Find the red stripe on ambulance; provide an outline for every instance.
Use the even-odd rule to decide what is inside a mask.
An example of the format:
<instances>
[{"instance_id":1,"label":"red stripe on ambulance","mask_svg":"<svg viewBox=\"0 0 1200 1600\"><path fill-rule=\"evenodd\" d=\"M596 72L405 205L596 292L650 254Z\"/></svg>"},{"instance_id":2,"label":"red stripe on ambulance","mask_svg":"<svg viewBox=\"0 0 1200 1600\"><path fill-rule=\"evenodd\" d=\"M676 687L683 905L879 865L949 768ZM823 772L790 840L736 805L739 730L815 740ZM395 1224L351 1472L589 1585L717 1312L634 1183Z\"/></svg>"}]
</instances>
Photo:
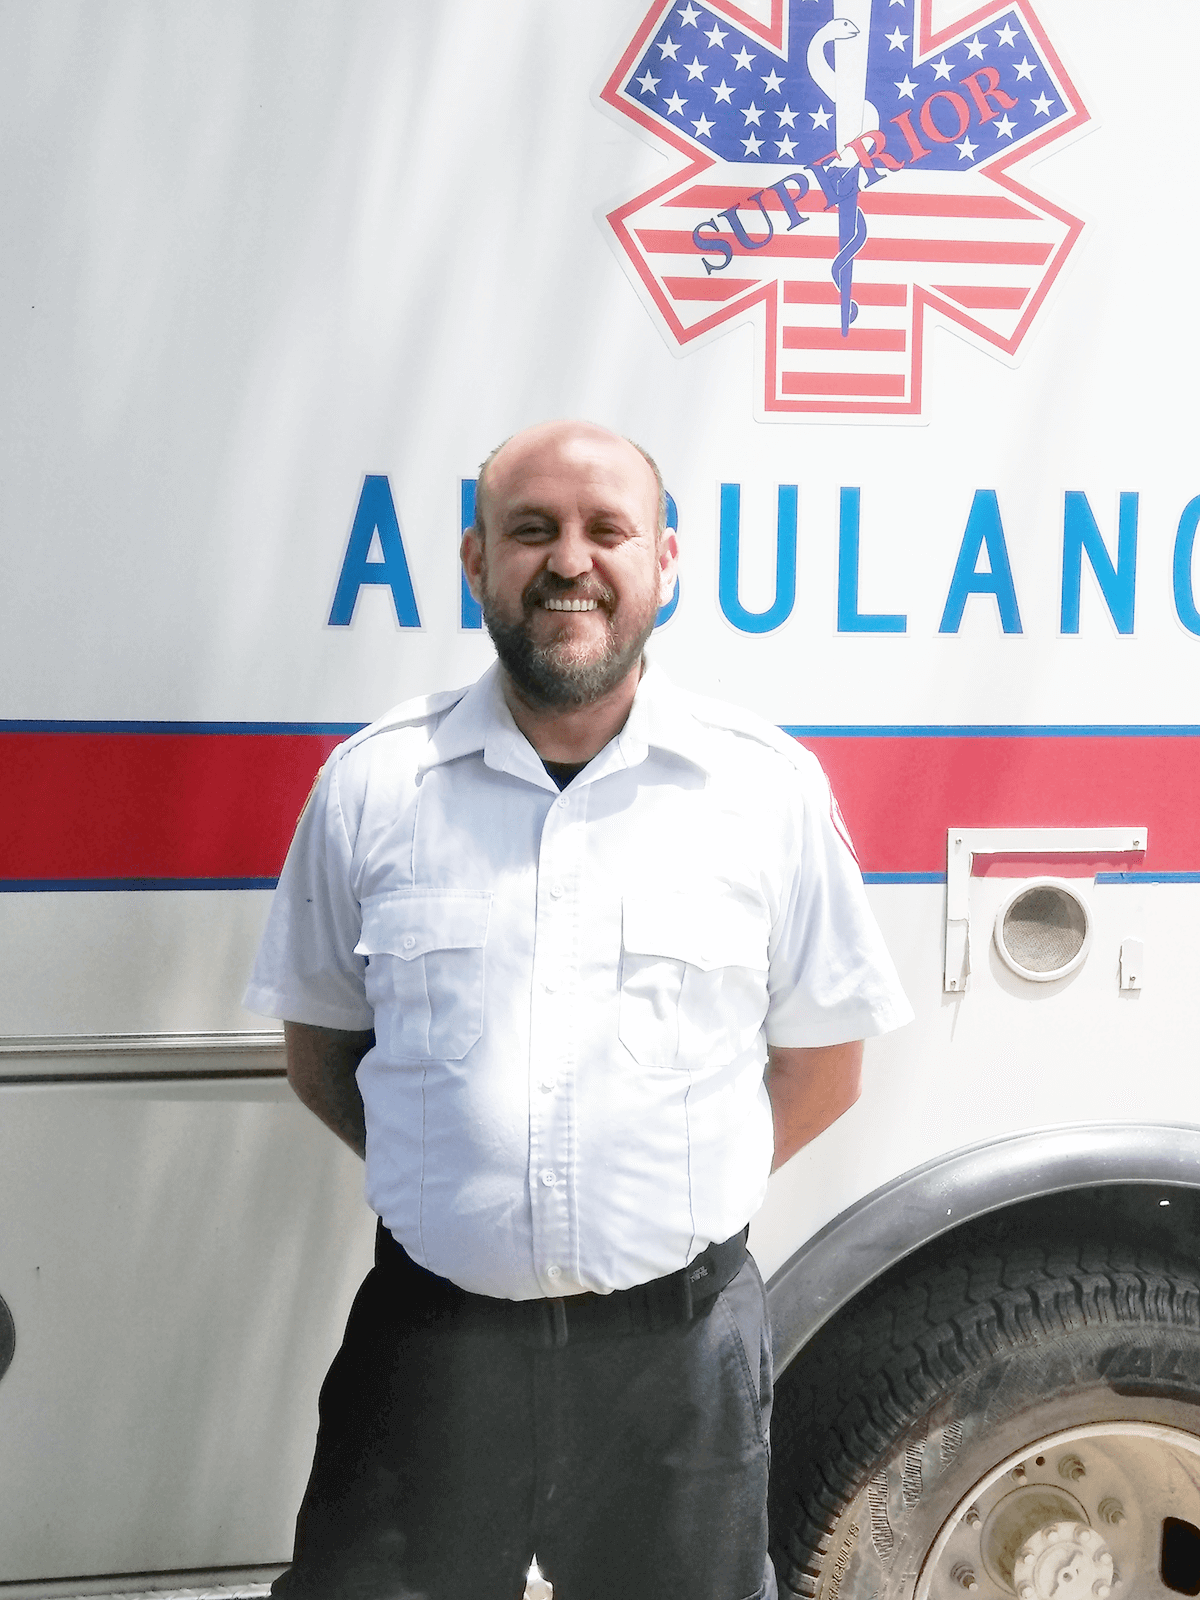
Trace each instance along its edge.
<instances>
[{"instance_id":1,"label":"red stripe on ambulance","mask_svg":"<svg viewBox=\"0 0 1200 1600\"><path fill-rule=\"evenodd\" d=\"M338 740L338 734L305 732L90 732L0 732L0 767L6 779L0 799L0 883L19 884L145 879L170 880L273 879L279 872L295 821L321 763ZM1146 826L1150 844L1144 860L1113 864L1150 871L1200 871L1200 733L1134 734L1115 732L1031 735L867 735L850 732L801 736L825 766L864 873L944 873L947 828Z\"/></svg>"}]
</instances>

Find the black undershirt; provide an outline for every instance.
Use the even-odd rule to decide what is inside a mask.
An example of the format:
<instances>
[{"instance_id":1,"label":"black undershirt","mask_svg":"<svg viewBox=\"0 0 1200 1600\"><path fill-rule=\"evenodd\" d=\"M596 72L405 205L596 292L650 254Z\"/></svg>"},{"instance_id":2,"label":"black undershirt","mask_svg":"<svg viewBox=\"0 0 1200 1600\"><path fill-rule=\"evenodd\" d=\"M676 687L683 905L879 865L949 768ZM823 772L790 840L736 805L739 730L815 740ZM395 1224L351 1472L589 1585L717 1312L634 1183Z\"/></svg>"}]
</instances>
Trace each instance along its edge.
<instances>
[{"instance_id":1,"label":"black undershirt","mask_svg":"<svg viewBox=\"0 0 1200 1600\"><path fill-rule=\"evenodd\" d=\"M543 766L560 790L564 789L587 764L587 762L573 763L552 762L543 758Z\"/></svg>"}]
</instances>

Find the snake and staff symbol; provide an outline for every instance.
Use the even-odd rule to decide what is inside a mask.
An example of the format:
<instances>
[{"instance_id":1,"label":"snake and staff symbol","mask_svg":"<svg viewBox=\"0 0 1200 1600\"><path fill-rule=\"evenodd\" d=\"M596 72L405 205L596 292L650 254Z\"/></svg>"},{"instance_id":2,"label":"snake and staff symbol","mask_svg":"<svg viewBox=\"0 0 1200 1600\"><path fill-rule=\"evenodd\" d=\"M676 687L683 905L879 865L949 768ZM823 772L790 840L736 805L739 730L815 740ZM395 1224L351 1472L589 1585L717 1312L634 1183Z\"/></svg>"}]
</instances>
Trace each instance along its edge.
<instances>
[{"instance_id":1,"label":"snake and staff symbol","mask_svg":"<svg viewBox=\"0 0 1200 1600\"><path fill-rule=\"evenodd\" d=\"M853 152L845 154L850 141L878 128L878 112L866 98L866 79L871 20L872 0L836 0L836 16L812 36L805 61L811 78L821 92L834 102L837 157L828 164L832 190L838 206L839 223L838 250L830 270L839 293L842 337L846 337L859 309L852 297L853 261L867 240L867 228L858 200L862 169ZM830 44L834 45L832 67L826 53Z\"/></svg>"}]
</instances>

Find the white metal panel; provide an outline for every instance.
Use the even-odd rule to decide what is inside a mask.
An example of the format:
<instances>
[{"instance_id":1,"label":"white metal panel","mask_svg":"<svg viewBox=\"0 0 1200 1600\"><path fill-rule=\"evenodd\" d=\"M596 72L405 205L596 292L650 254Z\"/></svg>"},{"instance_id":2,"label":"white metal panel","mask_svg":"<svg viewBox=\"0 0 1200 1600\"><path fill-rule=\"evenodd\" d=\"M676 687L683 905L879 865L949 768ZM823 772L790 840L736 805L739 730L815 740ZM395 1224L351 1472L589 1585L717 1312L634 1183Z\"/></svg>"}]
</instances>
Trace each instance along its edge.
<instances>
[{"instance_id":1,"label":"white metal panel","mask_svg":"<svg viewBox=\"0 0 1200 1600\"><path fill-rule=\"evenodd\" d=\"M132 1033L166 1031L197 1033L259 1031L273 1024L241 1009L241 997L269 906L269 891L164 890L148 892L126 891L19 893L0 894L0 1035Z\"/></svg>"},{"instance_id":2,"label":"white metal panel","mask_svg":"<svg viewBox=\"0 0 1200 1600\"><path fill-rule=\"evenodd\" d=\"M944 994L940 944L945 892L944 886L873 886L868 892L917 1015L914 1024L866 1045L863 1096L852 1110L773 1177L766 1204L752 1225L751 1244L766 1276L775 1271L805 1239L867 1192L943 1153L1018 1130L1084 1121L1200 1122L1200 1081L1195 1070L1195 887L1187 884L1118 884L1071 880L1089 902L1094 927L1091 952L1079 971L1052 983L1029 983L1013 975L996 952L989 933L996 911L1015 880L989 877L971 880L971 913L985 931L969 991ZM1145 986L1137 990L1120 988L1120 946L1134 932L1144 940Z\"/></svg>"},{"instance_id":3,"label":"white metal panel","mask_svg":"<svg viewBox=\"0 0 1200 1600\"><path fill-rule=\"evenodd\" d=\"M1134 23L1118 0L1036 0L1035 10L1080 84L1096 124L1037 163L1028 179L1088 224L1051 301L1013 366L939 327L928 336L923 427L756 422L758 326L752 319L683 357L671 351L608 246L596 216L664 175L664 154L593 98L648 8L634 0L598 6L363 0L351 7L216 3L182 10L53 0L5 11L0 67L0 130L7 163L0 425L11 446L0 501L9 538L0 607L0 678L18 715L44 717L365 720L402 697L474 678L491 655L482 637L458 631L458 486L496 442L531 419L573 412L602 418L653 448L680 507L684 598L657 646L663 664L697 687L750 704L780 723L1192 721L1197 644L1173 614L1170 553L1180 510L1197 491L1188 386L1200 335L1189 283L1198 230L1173 159L1147 160L1147 149L1185 149L1200 19L1189 0L1147 0ZM1137 639L1119 638L1086 573L1079 637L1058 636L1064 490L1084 489L1111 545L1119 491L1141 493ZM716 602L717 494L722 480L743 484L746 603L771 590L776 485L800 484L800 590L792 617L775 632L750 637L725 623ZM424 628L398 631L387 591L364 592L350 629L324 625L364 472L390 475ZM959 634L937 633L949 580L975 490L997 490L1026 631L1003 637L987 596L970 601ZM836 633L838 490L862 487L862 608L907 614L903 637ZM959 0L937 8L946 22L975 8Z\"/></svg>"},{"instance_id":4,"label":"white metal panel","mask_svg":"<svg viewBox=\"0 0 1200 1600\"><path fill-rule=\"evenodd\" d=\"M339 1339L351 1296L369 1265L373 1221L361 1197L362 1165L301 1108L283 1082L225 1081L189 1084L71 1084L0 1088L0 1166L4 1173L4 1225L0 1232L0 1289L16 1324L16 1356L0 1384L0 1582L110 1572L172 1571L286 1561L315 1433L317 1389Z\"/></svg>"}]
</instances>

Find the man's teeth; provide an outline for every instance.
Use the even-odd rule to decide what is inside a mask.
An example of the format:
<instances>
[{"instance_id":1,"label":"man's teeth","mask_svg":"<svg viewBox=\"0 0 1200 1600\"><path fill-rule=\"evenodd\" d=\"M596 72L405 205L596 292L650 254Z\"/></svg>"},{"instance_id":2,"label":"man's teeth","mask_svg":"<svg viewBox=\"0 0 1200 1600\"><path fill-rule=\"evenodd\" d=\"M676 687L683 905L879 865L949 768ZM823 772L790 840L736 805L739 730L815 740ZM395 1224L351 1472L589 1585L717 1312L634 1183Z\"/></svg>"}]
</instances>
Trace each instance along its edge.
<instances>
[{"instance_id":1,"label":"man's teeth","mask_svg":"<svg viewBox=\"0 0 1200 1600\"><path fill-rule=\"evenodd\" d=\"M545 599L542 603L546 609L558 611L590 611L598 608L597 600Z\"/></svg>"}]
</instances>

